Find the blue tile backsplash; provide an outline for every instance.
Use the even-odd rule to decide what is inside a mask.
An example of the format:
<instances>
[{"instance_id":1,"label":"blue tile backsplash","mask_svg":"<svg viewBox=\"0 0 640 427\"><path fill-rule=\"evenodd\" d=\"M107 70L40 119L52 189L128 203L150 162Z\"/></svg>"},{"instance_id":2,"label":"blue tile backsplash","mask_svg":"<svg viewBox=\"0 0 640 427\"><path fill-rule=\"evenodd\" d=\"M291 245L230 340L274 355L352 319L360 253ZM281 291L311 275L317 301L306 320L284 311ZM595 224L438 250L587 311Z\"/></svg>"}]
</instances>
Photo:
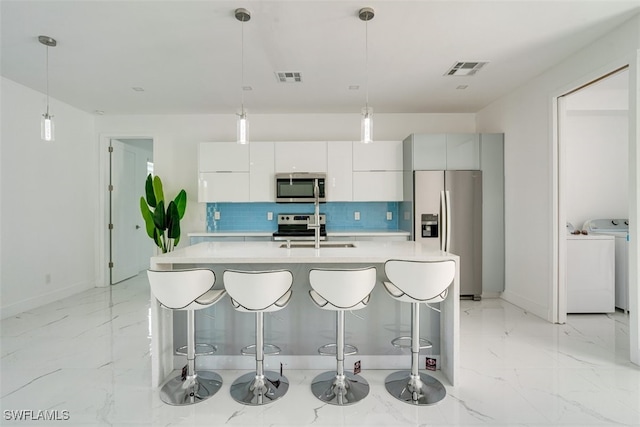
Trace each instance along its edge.
<instances>
[{"instance_id":1,"label":"blue tile backsplash","mask_svg":"<svg viewBox=\"0 0 640 427\"><path fill-rule=\"evenodd\" d=\"M314 213L314 207L313 203L266 203L206 203L206 214L207 232L224 231L275 231L277 227L277 214L282 213ZM328 202L320 204L320 212L327 215L327 229L332 231L349 230L398 230L399 202ZM354 212L360 212L360 220L356 221L354 217ZM268 211L273 213L273 220L267 220ZM387 212L392 212L392 219L387 221ZM216 210L220 215L220 219L216 220L214 216Z\"/></svg>"}]
</instances>

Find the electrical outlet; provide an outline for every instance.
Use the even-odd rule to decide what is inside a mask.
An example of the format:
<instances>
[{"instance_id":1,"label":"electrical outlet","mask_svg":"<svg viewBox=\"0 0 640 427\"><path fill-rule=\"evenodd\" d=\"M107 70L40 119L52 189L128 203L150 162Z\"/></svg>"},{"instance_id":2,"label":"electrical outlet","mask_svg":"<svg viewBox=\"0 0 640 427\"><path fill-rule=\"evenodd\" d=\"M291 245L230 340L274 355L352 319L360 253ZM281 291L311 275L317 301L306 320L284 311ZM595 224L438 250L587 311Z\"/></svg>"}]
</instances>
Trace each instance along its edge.
<instances>
[{"instance_id":1,"label":"electrical outlet","mask_svg":"<svg viewBox=\"0 0 640 427\"><path fill-rule=\"evenodd\" d=\"M48 273L46 274L45 275L45 284L50 284L51 282L51 275L52 274Z\"/></svg>"},{"instance_id":2,"label":"electrical outlet","mask_svg":"<svg viewBox=\"0 0 640 427\"><path fill-rule=\"evenodd\" d=\"M220 220L221 216L219 211L214 211L214 220Z\"/></svg>"},{"instance_id":3,"label":"electrical outlet","mask_svg":"<svg viewBox=\"0 0 640 427\"><path fill-rule=\"evenodd\" d=\"M406 211L404 213L404 220L406 221L410 220L410 212Z\"/></svg>"},{"instance_id":4,"label":"electrical outlet","mask_svg":"<svg viewBox=\"0 0 640 427\"><path fill-rule=\"evenodd\" d=\"M389 222L390 221L393 219L392 212L387 212L386 214L386 218Z\"/></svg>"},{"instance_id":5,"label":"electrical outlet","mask_svg":"<svg viewBox=\"0 0 640 427\"><path fill-rule=\"evenodd\" d=\"M354 214L354 220L359 221L360 219L360 213L359 211L355 211Z\"/></svg>"}]
</instances>

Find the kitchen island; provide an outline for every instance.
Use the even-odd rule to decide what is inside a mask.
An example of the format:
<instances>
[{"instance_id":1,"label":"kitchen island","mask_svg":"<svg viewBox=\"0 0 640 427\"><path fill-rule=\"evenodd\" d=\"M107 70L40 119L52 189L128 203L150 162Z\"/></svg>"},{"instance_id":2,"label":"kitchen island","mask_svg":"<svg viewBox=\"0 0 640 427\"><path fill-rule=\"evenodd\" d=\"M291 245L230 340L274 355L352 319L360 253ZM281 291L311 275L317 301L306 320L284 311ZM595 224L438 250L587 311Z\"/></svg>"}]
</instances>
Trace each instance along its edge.
<instances>
[{"instance_id":1,"label":"kitchen island","mask_svg":"<svg viewBox=\"0 0 640 427\"><path fill-rule=\"evenodd\" d=\"M410 241L358 242L322 242L321 249L315 249L312 242L293 242L289 249L284 242L208 242L186 247L151 258L151 269L162 270L205 267L216 272L216 287L223 287L222 276L225 269L254 270L287 269L293 272L294 280L292 300L285 309L265 316L265 340L282 348L282 354L266 357L265 364L273 363L272 369L329 369L336 363L334 358L317 355L317 348L335 339L335 315L314 306L308 295L308 273L311 268L356 268L373 265L377 268L378 282L386 281L383 264L390 259L418 260L423 261L454 260L456 264L456 276L445 301L440 304L441 314L424 308L428 314L421 323L421 335L434 342L433 356L438 360L438 365L452 386L456 384L459 356L459 257L449 253L425 249L420 243ZM348 316L346 322L347 342L359 348L359 353L351 358L362 363L362 369L408 369L410 365L409 352L391 347L390 340L400 335L409 335L410 307L389 297L378 283L367 308ZM239 355L240 348L252 342L254 338L253 316L233 310L227 297L210 308L198 311L196 320L197 340L217 345L218 351L215 356L199 356L198 367L202 369L252 369L254 362L250 357ZM180 369L184 360L174 356L174 348L184 344L183 339L186 329L183 313L161 308L158 302L152 297L151 309L152 355L152 384L157 387L174 369Z\"/></svg>"}]
</instances>

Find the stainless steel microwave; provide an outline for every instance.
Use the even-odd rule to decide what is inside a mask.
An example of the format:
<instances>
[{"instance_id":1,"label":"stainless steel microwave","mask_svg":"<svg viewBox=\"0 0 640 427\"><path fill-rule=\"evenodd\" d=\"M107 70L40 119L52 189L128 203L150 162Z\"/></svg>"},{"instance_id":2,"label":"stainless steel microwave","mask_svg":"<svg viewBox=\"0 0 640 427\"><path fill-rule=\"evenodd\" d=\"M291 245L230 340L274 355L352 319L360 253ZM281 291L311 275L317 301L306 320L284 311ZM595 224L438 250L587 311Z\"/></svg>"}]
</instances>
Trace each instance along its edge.
<instances>
[{"instance_id":1,"label":"stainless steel microwave","mask_svg":"<svg viewBox=\"0 0 640 427\"><path fill-rule=\"evenodd\" d=\"M322 173L301 173L279 173L275 175L276 181L276 202L283 203L310 202L315 202L314 188L316 179L318 180L319 194L319 202L326 202L325 184L326 178L326 174Z\"/></svg>"}]
</instances>

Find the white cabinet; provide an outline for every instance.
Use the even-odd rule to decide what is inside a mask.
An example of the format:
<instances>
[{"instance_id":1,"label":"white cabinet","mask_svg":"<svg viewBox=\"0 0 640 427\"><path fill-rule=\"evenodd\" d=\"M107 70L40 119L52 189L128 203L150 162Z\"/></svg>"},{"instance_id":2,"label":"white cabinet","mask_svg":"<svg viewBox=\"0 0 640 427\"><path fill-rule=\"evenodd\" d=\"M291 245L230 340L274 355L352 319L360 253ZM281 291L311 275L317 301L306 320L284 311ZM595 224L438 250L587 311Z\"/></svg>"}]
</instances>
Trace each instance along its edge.
<instances>
[{"instance_id":1,"label":"white cabinet","mask_svg":"<svg viewBox=\"0 0 640 427\"><path fill-rule=\"evenodd\" d=\"M275 199L274 159L274 142L253 142L250 144L249 175L249 201L254 202L273 202Z\"/></svg>"},{"instance_id":2,"label":"white cabinet","mask_svg":"<svg viewBox=\"0 0 640 427\"><path fill-rule=\"evenodd\" d=\"M353 171L353 201L403 201L403 171Z\"/></svg>"},{"instance_id":3,"label":"white cabinet","mask_svg":"<svg viewBox=\"0 0 640 427\"><path fill-rule=\"evenodd\" d=\"M446 156L447 166L447 170L478 170L480 167L480 147L478 134L447 134Z\"/></svg>"},{"instance_id":4,"label":"white cabinet","mask_svg":"<svg viewBox=\"0 0 640 427\"><path fill-rule=\"evenodd\" d=\"M249 145L243 145L232 142L207 142L199 144L199 172L249 172Z\"/></svg>"},{"instance_id":5,"label":"white cabinet","mask_svg":"<svg viewBox=\"0 0 640 427\"><path fill-rule=\"evenodd\" d=\"M402 141L377 141L367 144L360 142L353 142L353 171L399 171L403 170L403 152Z\"/></svg>"},{"instance_id":6,"label":"white cabinet","mask_svg":"<svg viewBox=\"0 0 640 427\"><path fill-rule=\"evenodd\" d=\"M447 140L445 134L416 134L410 136L404 143L409 144L408 149L413 151L409 157L408 162L405 161L406 168L410 170L443 170L447 169Z\"/></svg>"},{"instance_id":7,"label":"white cabinet","mask_svg":"<svg viewBox=\"0 0 640 427\"><path fill-rule=\"evenodd\" d=\"M478 134L412 134L403 142L404 146L405 169L410 170L480 170L480 143Z\"/></svg>"},{"instance_id":8,"label":"white cabinet","mask_svg":"<svg viewBox=\"0 0 640 427\"><path fill-rule=\"evenodd\" d=\"M360 142L353 142L353 201L403 201L403 178L402 174L403 164L403 141L376 141L367 145Z\"/></svg>"},{"instance_id":9,"label":"white cabinet","mask_svg":"<svg viewBox=\"0 0 640 427\"><path fill-rule=\"evenodd\" d=\"M327 201L352 201L353 197L352 182L353 182L352 171L352 145L350 141L331 141L327 143L328 163L327 180L325 184L325 188L327 196Z\"/></svg>"},{"instance_id":10,"label":"white cabinet","mask_svg":"<svg viewBox=\"0 0 640 427\"><path fill-rule=\"evenodd\" d=\"M245 202L249 200L249 145L240 145L234 142L206 142L199 145L198 162L199 167L198 182L198 202Z\"/></svg>"},{"instance_id":11,"label":"white cabinet","mask_svg":"<svg viewBox=\"0 0 640 427\"><path fill-rule=\"evenodd\" d=\"M327 172L327 143L323 141L319 142L275 142L275 173L300 172Z\"/></svg>"},{"instance_id":12,"label":"white cabinet","mask_svg":"<svg viewBox=\"0 0 640 427\"><path fill-rule=\"evenodd\" d=\"M249 200L249 172L203 172L199 174L198 191L198 202L245 202Z\"/></svg>"}]
</instances>

